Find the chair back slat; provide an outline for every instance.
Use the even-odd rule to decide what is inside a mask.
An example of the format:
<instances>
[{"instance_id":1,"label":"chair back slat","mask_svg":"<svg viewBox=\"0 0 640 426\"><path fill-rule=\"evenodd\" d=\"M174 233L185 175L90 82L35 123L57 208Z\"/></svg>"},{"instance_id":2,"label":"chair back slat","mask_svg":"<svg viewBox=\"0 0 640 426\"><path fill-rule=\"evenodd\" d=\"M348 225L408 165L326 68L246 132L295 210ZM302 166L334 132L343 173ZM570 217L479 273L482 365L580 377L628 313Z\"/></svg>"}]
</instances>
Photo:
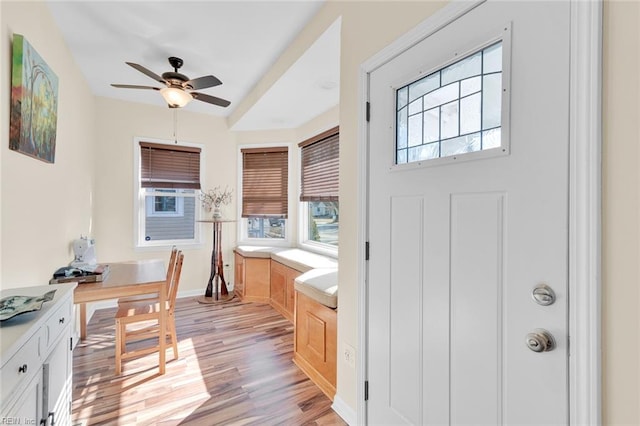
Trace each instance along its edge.
<instances>
[{"instance_id":1,"label":"chair back slat","mask_svg":"<svg viewBox=\"0 0 640 426\"><path fill-rule=\"evenodd\" d=\"M168 296L169 304L169 314L173 313L179 285L183 263L184 255L181 250L179 251L176 259L175 266L172 283L170 287L170 292Z\"/></svg>"},{"instance_id":2,"label":"chair back slat","mask_svg":"<svg viewBox=\"0 0 640 426\"><path fill-rule=\"evenodd\" d=\"M170 288L174 276L178 250L176 246L173 246L171 252L167 270L166 282L167 284L166 288L167 294L167 298L169 298L171 289Z\"/></svg>"}]
</instances>

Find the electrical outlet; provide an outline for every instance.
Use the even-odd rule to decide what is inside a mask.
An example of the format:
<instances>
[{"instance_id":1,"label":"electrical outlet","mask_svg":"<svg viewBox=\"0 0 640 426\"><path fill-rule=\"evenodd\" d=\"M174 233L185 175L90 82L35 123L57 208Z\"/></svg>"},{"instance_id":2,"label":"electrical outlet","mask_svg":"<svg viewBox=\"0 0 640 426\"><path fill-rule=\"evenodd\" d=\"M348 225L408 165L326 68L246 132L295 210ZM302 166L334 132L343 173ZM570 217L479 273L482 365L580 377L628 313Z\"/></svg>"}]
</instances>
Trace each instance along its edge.
<instances>
[{"instance_id":1,"label":"electrical outlet","mask_svg":"<svg viewBox=\"0 0 640 426\"><path fill-rule=\"evenodd\" d=\"M347 344L344 344L343 356L344 362L348 364L350 367L355 369L355 349L351 346Z\"/></svg>"}]
</instances>

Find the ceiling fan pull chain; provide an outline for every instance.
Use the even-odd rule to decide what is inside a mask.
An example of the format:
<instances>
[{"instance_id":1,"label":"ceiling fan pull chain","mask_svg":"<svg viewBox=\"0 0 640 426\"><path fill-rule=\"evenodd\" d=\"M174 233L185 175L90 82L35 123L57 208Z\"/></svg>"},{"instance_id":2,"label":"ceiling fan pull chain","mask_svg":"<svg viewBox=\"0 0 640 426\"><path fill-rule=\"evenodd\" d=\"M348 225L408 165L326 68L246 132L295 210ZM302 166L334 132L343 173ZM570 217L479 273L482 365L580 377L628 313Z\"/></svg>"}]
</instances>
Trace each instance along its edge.
<instances>
[{"instance_id":1,"label":"ceiling fan pull chain","mask_svg":"<svg viewBox=\"0 0 640 426\"><path fill-rule=\"evenodd\" d=\"M174 118L173 122L174 128L174 132L173 137L174 135L174 141L176 144L178 143L177 138L177 116L178 108L172 108L173 110L173 114Z\"/></svg>"}]
</instances>

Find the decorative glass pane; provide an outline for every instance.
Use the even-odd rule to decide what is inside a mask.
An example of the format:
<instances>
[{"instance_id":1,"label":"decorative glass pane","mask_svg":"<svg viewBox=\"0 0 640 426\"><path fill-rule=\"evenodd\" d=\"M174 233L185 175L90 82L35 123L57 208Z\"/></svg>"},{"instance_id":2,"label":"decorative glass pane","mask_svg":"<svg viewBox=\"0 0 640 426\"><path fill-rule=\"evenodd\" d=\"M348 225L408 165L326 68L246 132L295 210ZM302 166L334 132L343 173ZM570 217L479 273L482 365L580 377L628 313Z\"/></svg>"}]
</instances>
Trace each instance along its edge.
<instances>
[{"instance_id":1,"label":"decorative glass pane","mask_svg":"<svg viewBox=\"0 0 640 426\"><path fill-rule=\"evenodd\" d=\"M416 82L412 83L409 87L409 100L410 102L418 98L423 96L427 93L432 91L440 87L440 73L436 72Z\"/></svg>"},{"instance_id":2,"label":"decorative glass pane","mask_svg":"<svg viewBox=\"0 0 640 426\"><path fill-rule=\"evenodd\" d=\"M463 97L473 93L481 91L481 77L477 76L460 81L461 88L460 89L460 96Z\"/></svg>"},{"instance_id":3,"label":"decorative glass pane","mask_svg":"<svg viewBox=\"0 0 640 426\"><path fill-rule=\"evenodd\" d=\"M487 129L500 126L501 122L501 110L502 74L491 74L483 76L483 100L482 111L483 115L482 120L482 128Z\"/></svg>"},{"instance_id":4,"label":"decorative glass pane","mask_svg":"<svg viewBox=\"0 0 640 426\"><path fill-rule=\"evenodd\" d=\"M444 141L441 144L441 156L443 157L478 151L481 151L480 137L480 133L474 133L474 134L462 136Z\"/></svg>"},{"instance_id":5,"label":"decorative glass pane","mask_svg":"<svg viewBox=\"0 0 640 426\"><path fill-rule=\"evenodd\" d=\"M409 148L408 153L408 162L413 162L431 159L438 158L439 156L439 148L438 143L434 143L411 148Z\"/></svg>"},{"instance_id":6,"label":"decorative glass pane","mask_svg":"<svg viewBox=\"0 0 640 426\"><path fill-rule=\"evenodd\" d=\"M500 42L484 49L483 54L483 73L485 74L502 71L502 43Z\"/></svg>"},{"instance_id":7,"label":"decorative glass pane","mask_svg":"<svg viewBox=\"0 0 640 426\"><path fill-rule=\"evenodd\" d=\"M479 52L473 55L455 63L442 70L442 85L444 85L461 80L469 77L476 76L481 74L482 52Z\"/></svg>"},{"instance_id":8,"label":"decorative glass pane","mask_svg":"<svg viewBox=\"0 0 640 426\"><path fill-rule=\"evenodd\" d=\"M408 137L409 147L414 146L422 144L422 114L409 117Z\"/></svg>"},{"instance_id":9,"label":"decorative glass pane","mask_svg":"<svg viewBox=\"0 0 640 426\"><path fill-rule=\"evenodd\" d=\"M433 143L423 146L423 157L426 159L432 159L440 157L441 153L440 152L440 148L439 143Z\"/></svg>"},{"instance_id":10,"label":"decorative glass pane","mask_svg":"<svg viewBox=\"0 0 640 426\"><path fill-rule=\"evenodd\" d=\"M419 98L409 104L409 115L413 115L422 111L422 98Z\"/></svg>"},{"instance_id":11,"label":"decorative glass pane","mask_svg":"<svg viewBox=\"0 0 640 426\"><path fill-rule=\"evenodd\" d=\"M404 87L396 91L396 102L398 111L396 119L396 163L400 164L437 158L494 148L502 146L501 132L502 102L502 42L498 42Z\"/></svg>"},{"instance_id":12,"label":"decorative glass pane","mask_svg":"<svg viewBox=\"0 0 640 426\"><path fill-rule=\"evenodd\" d=\"M397 164L403 164L407 162L407 149L397 150Z\"/></svg>"},{"instance_id":13,"label":"decorative glass pane","mask_svg":"<svg viewBox=\"0 0 640 426\"><path fill-rule=\"evenodd\" d=\"M397 119L397 148L403 148L407 146L407 107L403 107L397 114L398 118Z\"/></svg>"},{"instance_id":14,"label":"decorative glass pane","mask_svg":"<svg viewBox=\"0 0 640 426\"><path fill-rule=\"evenodd\" d=\"M459 135L459 113L458 115L459 109L458 102L454 101L441 107L441 138L444 139L454 137Z\"/></svg>"},{"instance_id":15,"label":"decorative glass pane","mask_svg":"<svg viewBox=\"0 0 640 426\"><path fill-rule=\"evenodd\" d=\"M460 100L460 134L466 134L481 131L481 96L479 92L475 94L467 97Z\"/></svg>"},{"instance_id":16,"label":"decorative glass pane","mask_svg":"<svg viewBox=\"0 0 640 426\"><path fill-rule=\"evenodd\" d=\"M486 149L497 148L501 146L501 128L494 128L496 129L487 130L482 133L482 150Z\"/></svg>"},{"instance_id":17,"label":"decorative glass pane","mask_svg":"<svg viewBox=\"0 0 640 426\"><path fill-rule=\"evenodd\" d=\"M440 108L435 108L424 112L424 143L438 141L440 138Z\"/></svg>"},{"instance_id":18,"label":"decorative glass pane","mask_svg":"<svg viewBox=\"0 0 640 426\"><path fill-rule=\"evenodd\" d=\"M424 98L424 109L430 109L437 106L450 102L458 98L459 94L459 83L454 83L436 90L428 94Z\"/></svg>"},{"instance_id":19,"label":"decorative glass pane","mask_svg":"<svg viewBox=\"0 0 640 426\"><path fill-rule=\"evenodd\" d=\"M397 98L397 109L399 110L402 108L407 105L408 99L408 89L409 88L405 87L399 90L398 89Z\"/></svg>"}]
</instances>

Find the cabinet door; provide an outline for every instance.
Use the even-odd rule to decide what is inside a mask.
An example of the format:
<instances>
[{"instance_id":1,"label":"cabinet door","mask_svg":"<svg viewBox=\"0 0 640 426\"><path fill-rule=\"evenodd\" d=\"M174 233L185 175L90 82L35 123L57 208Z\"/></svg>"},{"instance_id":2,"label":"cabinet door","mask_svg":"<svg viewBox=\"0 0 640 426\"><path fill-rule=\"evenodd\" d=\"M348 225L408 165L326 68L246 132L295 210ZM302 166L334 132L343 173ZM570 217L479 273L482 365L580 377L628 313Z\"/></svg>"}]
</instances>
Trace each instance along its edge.
<instances>
[{"instance_id":1,"label":"cabinet door","mask_svg":"<svg viewBox=\"0 0 640 426\"><path fill-rule=\"evenodd\" d=\"M245 267L244 276L245 280L244 284L245 288L245 296L248 301L268 302L270 297L270 268L271 260L264 258L245 258Z\"/></svg>"},{"instance_id":2,"label":"cabinet door","mask_svg":"<svg viewBox=\"0 0 640 426\"><path fill-rule=\"evenodd\" d=\"M271 264L271 280L270 284L271 290L270 295L272 304L275 304L279 311L285 309L285 297L287 274L287 267L278 262L272 261Z\"/></svg>"},{"instance_id":3,"label":"cabinet door","mask_svg":"<svg viewBox=\"0 0 640 426\"><path fill-rule=\"evenodd\" d=\"M69 331L67 328L43 365L43 416L49 416L49 422L61 425L64 424L70 424L70 419L71 383L71 373L69 367L70 364Z\"/></svg>"},{"instance_id":4,"label":"cabinet door","mask_svg":"<svg viewBox=\"0 0 640 426\"><path fill-rule=\"evenodd\" d=\"M40 369L21 395L14 406L7 411L6 416L3 412L2 420L7 422L14 421L14 424L28 424L39 425L43 416L41 411L42 395L42 372Z\"/></svg>"},{"instance_id":5,"label":"cabinet door","mask_svg":"<svg viewBox=\"0 0 640 426\"><path fill-rule=\"evenodd\" d=\"M234 291L240 298L244 297L244 266L245 268L244 261L245 258L237 253L235 253L234 260Z\"/></svg>"}]
</instances>

